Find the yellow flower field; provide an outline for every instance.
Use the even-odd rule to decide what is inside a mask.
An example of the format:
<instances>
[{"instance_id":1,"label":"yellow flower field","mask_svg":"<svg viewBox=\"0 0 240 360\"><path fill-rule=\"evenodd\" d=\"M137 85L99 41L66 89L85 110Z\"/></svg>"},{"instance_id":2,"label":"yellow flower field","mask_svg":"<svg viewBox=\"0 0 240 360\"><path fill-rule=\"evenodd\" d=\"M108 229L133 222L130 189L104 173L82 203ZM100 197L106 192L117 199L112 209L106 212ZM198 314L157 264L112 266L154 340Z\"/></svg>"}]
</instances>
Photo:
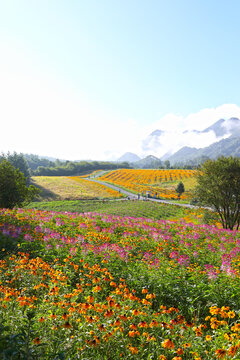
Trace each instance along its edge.
<instances>
[{"instance_id":1,"label":"yellow flower field","mask_svg":"<svg viewBox=\"0 0 240 360\"><path fill-rule=\"evenodd\" d=\"M112 183L122 187L127 188L135 192L144 193L148 192L152 196L169 199L177 199L178 195L175 190L176 185L176 181L187 181L195 176L196 172L195 170L173 169L165 170L161 169L157 170L141 169L121 169L109 172L99 178L100 180ZM190 192L186 191L181 197L182 199L186 199L190 197ZM166 184L168 185L166 188Z\"/></svg>"},{"instance_id":2,"label":"yellow flower field","mask_svg":"<svg viewBox=\"0 0 240 360\"><path fill-rule=\"evenodd\" d=\"M43 199L56 200L70 200L85 199L108 198L118 198L122 196L118 191L112 190L101 184L98 184L79 177L41 176L36 176L32 178L32 184L38 187L42 190L41 196Z\"/></svg>"}]
</instances>

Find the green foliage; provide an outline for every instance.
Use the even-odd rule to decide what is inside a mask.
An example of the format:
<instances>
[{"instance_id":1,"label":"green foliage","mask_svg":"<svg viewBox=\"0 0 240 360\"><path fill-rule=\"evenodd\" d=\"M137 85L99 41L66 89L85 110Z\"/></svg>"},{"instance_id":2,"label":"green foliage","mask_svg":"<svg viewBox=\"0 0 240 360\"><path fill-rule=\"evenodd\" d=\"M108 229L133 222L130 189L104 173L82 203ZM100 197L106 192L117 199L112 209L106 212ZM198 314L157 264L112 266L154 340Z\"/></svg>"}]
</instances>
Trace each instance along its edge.
<instances>
[{"instance_id":1,"label":"green foliage","mask_svg":"<svg viewBox=\"0 0 240 360\"><path fill-rule=\"evenodd\" d=\"M207 160L202 166L198 174L197 179L198 184L195 190L195 197L203 204L213 207L218 214L221 220L222 226L227 229L234 229L234 227L239 228L240 218L240 159L231 157L228 158L222 157L215 160Z\"/></svg>"},{"instance_id":2,"label":"green foliage","mask_svg":"<svg viewBox=\"0 0 240 360\"><path fill-rule=\"evenodd\" d=\"M27 180L24 176L23 173L14 167L10 162L5 159L3 159L0 164L0 207L5 208L12 208L15 206L21 206L25 203L27 203L33 200L39 192L37 188L32 185L27 188L26 181Z\"/></svg>"}]
</instances>

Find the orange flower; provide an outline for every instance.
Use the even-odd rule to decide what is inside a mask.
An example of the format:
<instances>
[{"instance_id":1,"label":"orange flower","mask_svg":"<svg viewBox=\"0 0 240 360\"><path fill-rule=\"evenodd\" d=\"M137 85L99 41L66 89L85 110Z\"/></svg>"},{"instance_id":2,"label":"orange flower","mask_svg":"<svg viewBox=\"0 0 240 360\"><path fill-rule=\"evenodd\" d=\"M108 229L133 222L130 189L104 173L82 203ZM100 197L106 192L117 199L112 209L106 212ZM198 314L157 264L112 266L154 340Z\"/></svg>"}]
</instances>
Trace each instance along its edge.
<instances>
[{"instance_id":1,"label":"orange flower","mask_svg":"<svg viewBox=\"0 0 240 360\"><path fill-rule=\"evenodd\" d=\"M232 356L233 357L236 353L239 347L238 345L236 346L231 346L228 351L228 355Z\"/></svg>"},{"instance_id":2,"label":"orange flower","mask_svg":"<svg viewBox=\"0 0 240 360\"><path fill-rule=\"evenodd\" d=\"M183 349L182 348L178 348L176 352L178 356L179 355L183 355Z\"/></svg>"},{"instance_id":3,"label":"orange flower","mask_svg":"<svg viewBox=\"0 0 240 360\"><path fill-rule=\"evenodd\" d=\"M64 314L63 313L62 317L65 321L68 317L68 315L65 311Z\"/></svg>"},{"instance_id":4,"label":"orange flower","mask_svg":"<svg viewBox=\"0 0 240 360\"><path fill-rule=\"evenodd\" d=\"M132 354L138 354L138 349L137 348L130 345L128 346L130 351L131 351Z\"/></svg>"},{"instance_id":5,"label":"orange flower","mask_svg":"<svg viewBox=\"0 0 240 360\"><path fill-rule=\"evenodd\" d=\"M145 328L149 327L148 326L148 325L145 321L141 321L138 325L138 327Z\"/></svg>"},{"instance_id":6,"label":"orange flower","mask_svg":"<svg viewBox=\"0 0 240 360\"><path fill-rule=\"evenodd\" d=\"M167 339L162 342L162 347L165 348L173 349L174 348L174 344L173 343L170 339Z\"/></svg>"},{"instance_id":7,"label":"orange flower","mask_svg":"<svg viewBox=\"0 0 240 360\"><path fill-rule=\"evenodd\" d=\"M134 337L135 335L135 331L133 330L131 331L129 331L128 335L129 333L129 337Z\"/></svg>"},{"instance_id":8,"label":"orange flower","mask_svg":"<svg viewBox=\"0 0 240 360\"><path fill-rule=\"evenodd\" d=\"M106 329L104 325L102 324L100 325L98 326L100 327L98 327L100 331L105 331Z\"/></svg>"},{"instance_id":9,"label":"orange flower","mask_svg":"<svg viewBox=\"0 0 240 360\"><path fill-rule=\"evenodd\" d=\"M64 323L63 326L65 328L71 328L72 327L70 323L68 321Z\"/></svg>"},{"instance_id":10,"label":"orange flower","mask_svg":"<svg viewBox=\"0 0 240 360\"><path fill-rule=\"evenodd\" d=\"M37 345L41 343L39 342L41 342L39 337L37 337L33 340L34 344L36 344Z\"/></svg>"},{"instance_id":11,"label":"orange flower","mask_svg":"<svg viewBox=\"0 0 240 360\"><path fill-rule=\"evenodd\" d=\"M224 358L225 354L226 356L227 351L224 349L217 349L215 352L215 353L217 357L217 359L221 359Z\"/></svg>"},{"instance_id":12,"label":"orange flower","mask_svg":"<svg viewBox=\"0 0 240 360\"><path fill-rule=\"evenodd\" d=\"M88 296L87 299L88 304L89 303L93 303L94 301L94 297L92 296Z\"/></svg>"},{"instance_id":13,"label":"orange flower","mask_svg":"<svg viewBox=\"0 0 240 360\"><path fill-rule=\"evenodd\" d=\"M49 317L53 319L56 319L57 317L54 313L49 316Z\"/></svg>"},{"instance_id":14,"label":"orange flower","mask_svg":"<svg viewBox=\"0 0 240 360\"><path fill-rule=\"evenodd\" d=\"M117 318L114 323L115 326L117 326L121 325L121 321Z\"/></svg>"},{"instance_id":15,"label":"orange flower","mask_svg":"<svg viewBox=\"0 0 240 360\"><path fill-rule=\"evenodd\" d=\"M157 327L158 326L158 322L156 320L152 320L152 321L149 325L149 327Z\"/></svg>"}]
</instances>

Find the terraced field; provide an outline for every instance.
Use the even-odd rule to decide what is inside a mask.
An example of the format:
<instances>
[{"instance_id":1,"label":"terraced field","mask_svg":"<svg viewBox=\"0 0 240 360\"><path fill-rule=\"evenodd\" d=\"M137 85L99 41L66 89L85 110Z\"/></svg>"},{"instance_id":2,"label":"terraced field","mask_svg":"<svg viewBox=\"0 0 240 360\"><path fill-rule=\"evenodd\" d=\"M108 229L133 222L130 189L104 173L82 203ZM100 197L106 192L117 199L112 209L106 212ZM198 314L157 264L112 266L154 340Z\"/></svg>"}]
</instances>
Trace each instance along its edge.
<instances>
[{"instance_id":1,"label":"terraced field","mask_svg":"<svg viewBox=\"0 0 240 360\"><path fill-rule=\"evenodd\" d=\"M185 189L186 191L182 194L181 199L185 200L189 200L191 197L191 192L195 185L195 179L196 171L194 170L173 169L165 170L159 169L161 170L120 169L109 172L99 177L99 180L111 183L116 185L130 190L136 193L146 194L147 193L152 197L164 199L178 199L178 195L176 191L177 184L181 181L184 183Z\"/></svg>"}]
</instances>

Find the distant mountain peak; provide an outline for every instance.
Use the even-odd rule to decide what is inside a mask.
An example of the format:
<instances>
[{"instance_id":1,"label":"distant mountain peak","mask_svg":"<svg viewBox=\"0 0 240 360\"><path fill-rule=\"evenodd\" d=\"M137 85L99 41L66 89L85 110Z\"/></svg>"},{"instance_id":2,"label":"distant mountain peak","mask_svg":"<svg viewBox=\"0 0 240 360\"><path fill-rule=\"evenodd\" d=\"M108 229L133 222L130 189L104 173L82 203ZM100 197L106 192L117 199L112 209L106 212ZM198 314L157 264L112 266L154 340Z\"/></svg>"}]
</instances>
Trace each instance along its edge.
<instances>
[{"instance_id":1,"label":"distant mountain peak","mask_svg":"<svg viewBox=\"0 0 240 360\"><path fill-rule=\"evenodd\" d=\"M140 157L137 155L131 152L127 152L123 154L117 161L122 162L131 162L129 163L135 162L140 160Z\"/></svg>"},{"instance_id":2,"label":"distant mountain peak","mask_svg":"<svg viewBox=\"0 0 240 360\"><path fill-rule=\"evenodd\" d=\"M160 136L165 132L161 130L157 130L153 131L150 135L151 136Z\"/></svg>"}]
</instances>

